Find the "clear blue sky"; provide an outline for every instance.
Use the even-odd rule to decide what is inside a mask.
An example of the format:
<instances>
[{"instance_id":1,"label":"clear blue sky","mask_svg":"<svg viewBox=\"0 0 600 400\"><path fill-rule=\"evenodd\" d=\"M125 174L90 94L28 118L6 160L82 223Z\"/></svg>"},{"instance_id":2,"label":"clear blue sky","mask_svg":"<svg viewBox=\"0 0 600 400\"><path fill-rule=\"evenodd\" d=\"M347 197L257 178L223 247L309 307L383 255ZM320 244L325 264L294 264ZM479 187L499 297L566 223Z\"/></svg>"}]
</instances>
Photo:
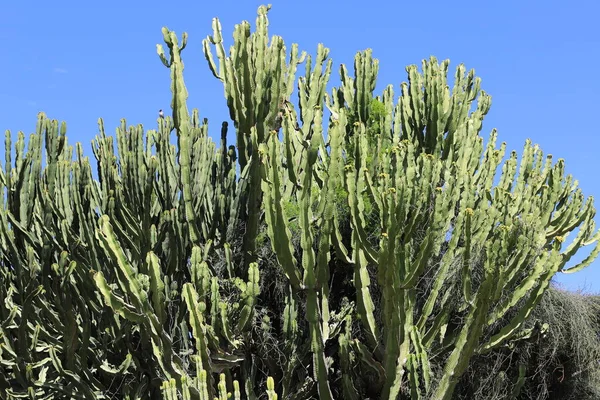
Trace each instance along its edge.
<instances>
[{"instance_id":1,"label":"clear blue sky","mask_svg":"<svg viewBox=\"0 0 600 400\"><path fill-rule=\"evenodd\" d=\"M474 70L483 80L482 87L493 96L492 108L484 126L484 136L495 127L509 148L520 152L526 138L530 138L546 152L566 159L567 170L578 179L586 194L595 196L600 210L599 150L600 126L593 122L600 113L600 34L598 28L599 0L516 0L461 2L438 0L423 2L393 1L315 0L295 1L272 0L273 8L270 13L271 33L282 35L287 44L295 42L314 55L319 41L330 47L335 66L344 63L351 67L355 51L371 47L380 62L379 88L390 82L397 86L406 79L405 66L434 55L440 59L450 58L452 71L459 62ZM124 116L129 124L143 123L146 128L155 128L158 108L169 109L169 73L156 56L155 44L162 43L161 27L165 25L179 34L189 32L189 44L184 54L186 81L190 93L189 106L199 108L201 115L212 122L212 135L218 134L220 122L228 117L221 85L209 72L202 53L201 40L211 32L211 19L216 16L221 20L226 40L230 44L233 25L243 20L254 22L259 1L178 1L169 6L167 1L109 0L89 2L56 0L51 2L22 0L3 3L0 15L0 40L3 57L0 67L0 128L29 133L34 130L37 111L45 111L49 117L67 121L69 140L83 142L88 155L92 157L90 142L97 131L97 118L102 117L111 134ZM600 261L582 272L557 278L568 288L600 292Z\"/></svg>"}]
</instances>

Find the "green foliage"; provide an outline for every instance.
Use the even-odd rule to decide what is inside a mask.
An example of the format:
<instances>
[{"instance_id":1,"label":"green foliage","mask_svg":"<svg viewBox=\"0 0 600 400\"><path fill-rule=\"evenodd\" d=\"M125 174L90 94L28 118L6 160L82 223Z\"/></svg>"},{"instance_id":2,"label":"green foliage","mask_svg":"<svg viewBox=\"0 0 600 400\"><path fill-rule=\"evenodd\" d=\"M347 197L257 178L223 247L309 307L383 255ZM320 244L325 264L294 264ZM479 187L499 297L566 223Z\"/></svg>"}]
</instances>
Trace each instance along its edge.
<instances>
[{"instance_id":1,"label":"green foliage","mask_svg":"<svg viewBox=\"0 0 600 400\"><path fill-rule=\"evenodd\" d=\"M377 99L373 99L370 105L369 119L368 124L368 130L373 136L377 134L381 134L382 126L382 122L385 118L387 110L384 103Z\"/></svg>"},{"instance_id":2,"label":"green foliage","mask_svg":"<svg viewBox=\"0 0 600 400\"><path fill-rule=\"evenodd\" d=\"M202 43L210 71L222 82L236 137L235 147L227 143L228 124L222 124L219 148L208 136L208 121L188 109L182 57L188 38L162 28L169 56L159 44L157 53L171 75L172 115L158 121L157 131L121 123L114 139L106 135L102 121L92 147L99 172L96 180L80 143L74 149L66 140L66 126L41 115L26 148L22 132L13 147L11 132L6 133L6 163L0 174L3 206L0 212L0 387L9 398L164 399L257 398L265 391L269 399L351 398L400 398L446 400L481 389L458 385L482 359L521 347L548 356L529 346L546 333L567 337L558 327L531 322L555 317L538 313L556 272L574 272L589 265L600 251L593 199L586 199L571 176L565 176L563 159L555 163L527 140L520 161L514 151L504 160L505 144L498 146L495 130L485 145L479 131L492 102L473 73L458 65L452 90L447 82L449 62L430 59L409 67L397 103L391 86L375 97L378 62L369 50L356 54L353 78L342 64L340 86L326 93L333 63L322 44L313 58L292 45L289 51L279 36L268 37L268 7L260 7L254 32L247 21L235 26L233 45L227 55L219 21L213 20L213 34ZM531 390L533 358L525 358L494 374L494 387L514 397ZM567 264L584 246L593 246L589 256L580 264ZM298 66L304 63L306 72L297 78ZM325 107L330 111L324 131ZM170 145L173 131L178 144ZM584 347L595 348L591 338Z\"/></svg>"}]
</instances>

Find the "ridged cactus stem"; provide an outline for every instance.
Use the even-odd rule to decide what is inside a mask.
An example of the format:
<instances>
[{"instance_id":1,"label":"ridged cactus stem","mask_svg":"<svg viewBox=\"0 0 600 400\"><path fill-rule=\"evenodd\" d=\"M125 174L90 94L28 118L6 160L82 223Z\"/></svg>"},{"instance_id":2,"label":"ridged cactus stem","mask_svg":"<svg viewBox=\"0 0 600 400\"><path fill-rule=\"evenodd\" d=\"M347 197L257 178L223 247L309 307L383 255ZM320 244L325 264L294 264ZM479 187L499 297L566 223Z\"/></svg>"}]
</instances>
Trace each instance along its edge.
<instances>
[{"instance_id":1,"label":"ridged cactus stem","mask_svg":"<svg viewBox=\"0 0 600 400\"><path fill-rule=\"evenodd\" d=\"M494 261L488 258L486 263L485 280L480 287L476 295L466 320L456 340L454 349L447 360L444 368L444 372L432 396L432 400L447 400L451 399L458 380L468 365L468 361L474 352L482 331L487 313L490 305L488 299L496 283L497 274L493 266ZM492 246L487 246L490 251Z\"/></svg>"},{"instance_id":2,"label":"ridged cactus stem","mask_svg":"<svg viewBox=\"0 0 600 400\"><path fill-rule=\"evenodd\" d=\"M181 172L181 185L183 197L185 205L185 215L189 225L189 229L190 239L193 244L199 244L201 239L194 210L192 203L193 201L191 187L191 149L192 145L191 134L191 125L189 112L187 106L187 100L188 94L184 83L183 74L184 65L181 56L181 51L185 48L187 41L187 33L182 34L182 43L179 47L176 34L164 27L162 30L164 40L168 47L170 52L170 60L166 59L163 49L161 45L157 45L157 51L161 60L165 66L169 68L171 72L171 84L172 98L171 107L173 111L173 123L178 136L179 161Z\"/></svg>"}]
</instances>

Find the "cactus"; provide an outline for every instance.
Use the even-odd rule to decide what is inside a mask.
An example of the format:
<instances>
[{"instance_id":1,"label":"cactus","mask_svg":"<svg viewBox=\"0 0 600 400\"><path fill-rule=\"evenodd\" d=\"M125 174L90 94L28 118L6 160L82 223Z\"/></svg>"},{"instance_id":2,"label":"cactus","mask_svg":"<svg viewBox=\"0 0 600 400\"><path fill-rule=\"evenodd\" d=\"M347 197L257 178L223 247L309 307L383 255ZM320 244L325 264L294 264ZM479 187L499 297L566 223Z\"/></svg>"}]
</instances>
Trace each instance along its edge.
<instances>
[{"instance_id":1,"label":"cactus","mask_svg":"<svg viewBox=\"0 0 600 400\"><path fill-rule=\"evenodd\" d=\"M164 28L162 32L170 57L159 44L158 55L171 74L172 110L153 131L121 121L114 138L107 136L101 119L92 146L97 165L97 179L81 145L69 145L66 126L39 114L35 131L27 141L20 131L14 144L10 132L5 133L6 163L0 170L3 207L0 218L0 386L10 398L255 398L266 390L268 399L350 398L412 398L451 399L458 381L475 356L513 346L533 335L527 321L557 272L573 273L589 265L600 251L593 199L587 198L564 167L527 140L520 161L514 151L505 160L506 144L498 145L495 130L486 144L479 133L492 101L473 72L459 64L451 90L446 80L450 63L432 58L407 68L408 79L396 104L392 86L375 96L378 64L370 49L356 54L353 77L344 65L340 69L340 86L326 93L333 66L327 47L319 44L315 59L268 32L268 7L259 7L255 32L246 21L236 26L231 51L226 55L219 20L213 20L213 34L202 43L210 71L221 81L235 131L235 147L227 143L228 123L221 125L219 149L210 137L208 121L188 109L182 55L188 39ZM575 266L568 263L584 246L592 246L589 256ZM526 371L519 368L514 393L522 389ZM303 76L295 76L301 63L306 63ZM176 131L177 144L171 144L171 132Z\"/></svg>"},{"instance_id":2,"label":"cactus","mask_svg":"<svg viewBox=\"0 0 600 400\"><path fill-rule=\"evenodd\" d=\"M192 380L183 380L180 384L174 379L163 382L161 388L163 400L175 400L179 398L178 393L184 393L182 398L191 398L192 389L197 395L199 400L209 400L208 389L207 372L204 370L200 370L197 377ZM218 385L218 396L213 399L222 400L226 400L232 398L237 400L241 399L241 392L238 380L233 380L233 392L228 391L227 383L225 374L220 374L220 379ZM269 377L267 381L266 393L269 400L277 400L278 396L274 390L274 384L273 379Z\"/></svg>"}]
</instances>

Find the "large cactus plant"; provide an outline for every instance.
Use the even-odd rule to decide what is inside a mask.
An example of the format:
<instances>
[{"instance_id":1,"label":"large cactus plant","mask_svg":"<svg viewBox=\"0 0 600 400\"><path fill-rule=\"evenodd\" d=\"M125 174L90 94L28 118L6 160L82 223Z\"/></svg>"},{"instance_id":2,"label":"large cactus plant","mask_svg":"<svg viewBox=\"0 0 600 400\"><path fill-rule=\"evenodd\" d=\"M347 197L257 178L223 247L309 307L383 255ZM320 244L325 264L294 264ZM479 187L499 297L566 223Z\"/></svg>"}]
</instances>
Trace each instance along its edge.
<instances>
[{"instance_id":1,"label":"large cactus plant","mask_svg":"<svg viewBox=\"0 0 600 400\"><path fill-rule=\"evenodd\" d=\"M6 132L6 164L0 171L3 207L0 213L0 387L10 398L127 398L255 398L318 399L451 399L457 382L474 356L492 352L533 337L546 327L528 320L556 272L574 272L590 264L600 250L593 203L564 172L564 161L554 162L528 141L519 160L515 152L505 159L505 144L498 145L495 131L485 144L480 132L491 102L472 71L457 67L452 90L447 82L449 63L431 59L407 68L409 82L403 83L396 103L391 85L375 97L378 64L369 50L356 54L353 77L344 66L340 67L340 86L327 93L332 67L328 49L320 44L314 59L268 33L267 7L259 7L255 32L247 22L237 25L228 56L218 20L213 21L213 34L204 41L204 52L211 72L222 82L236 137L236 145L227 145L227 123L222 124L219 149L208 135L208 121L188 111L182 56L188 39L163 28L168 54L159 44L158 55L171 74L172 116L158 120L157 131L121 123L114 140L105 133L102 121L92 147L97 163L97 180L80 143L74 149L66 140L66 125L39 115L36 129L27 142L20 132L13 149L11 132ZM592 246L589 256L577 265L568 263L583 246ZM515 395L528 372L521 368L513 378ZM296 78L298 66L304 62L305 74ZM169 139L175 131L177 144Z\"/></svg>"}]
</instances>

